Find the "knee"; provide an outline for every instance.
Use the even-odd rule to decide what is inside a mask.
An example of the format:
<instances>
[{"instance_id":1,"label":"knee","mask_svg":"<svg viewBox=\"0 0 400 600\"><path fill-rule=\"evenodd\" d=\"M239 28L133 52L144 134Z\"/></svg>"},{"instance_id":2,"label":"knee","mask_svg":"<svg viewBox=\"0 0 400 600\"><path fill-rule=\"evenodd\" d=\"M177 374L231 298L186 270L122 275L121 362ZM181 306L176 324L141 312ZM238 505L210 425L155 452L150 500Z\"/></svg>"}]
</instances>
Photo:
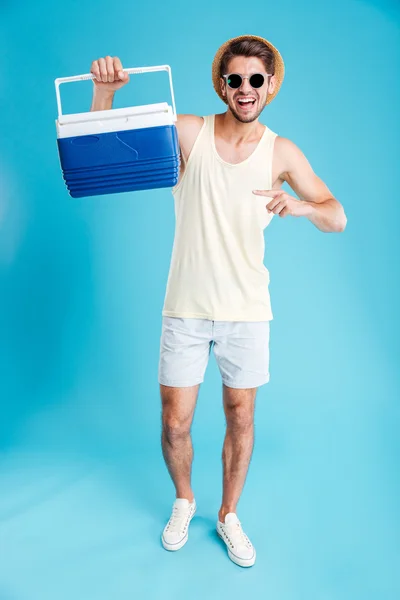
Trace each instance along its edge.
<instances>
[{"instance_id":1,"label":"knee","mask_svg":"<svg viewBox=\"0 0 400 600\"><path fill-rule=\"evenodd\" d=\"M251 430L253 426L254 422L253 410L248 407L241 404L230 405L226 410L226 416L227 426L237 432L245 432Z\"/></svg>"},{"instance_id":2,"label":"knee","mask_svg":"<svg viewBox=\"0 0 400 600\"><path fill-rule=\"evenodd\" d=\"M180 440L187 438L190 434L190 422L175 415L167 413L163 415L162 424L162 429L165 436L168 442L172 444Z\"/></svg>"}]
</instances>

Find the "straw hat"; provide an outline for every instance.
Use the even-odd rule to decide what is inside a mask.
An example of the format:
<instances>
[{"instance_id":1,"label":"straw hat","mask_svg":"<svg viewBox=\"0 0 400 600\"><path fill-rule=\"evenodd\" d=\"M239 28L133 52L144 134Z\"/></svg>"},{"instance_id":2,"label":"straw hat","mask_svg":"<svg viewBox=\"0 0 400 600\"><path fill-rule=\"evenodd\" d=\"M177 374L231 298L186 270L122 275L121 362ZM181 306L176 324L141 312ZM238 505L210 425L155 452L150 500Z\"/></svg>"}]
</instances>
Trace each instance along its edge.
<instances>
[{"instance_id":1,"label":"straw hat","mask_svg":"<svg viewBox=\"0 0 400 600\"><path fill-rule=\"evenodd\" d=\"M282 83L284 76L284 63L281 55L277 49L267 40L261 37L253 35L242 35L231 39L230 39L220 46L220 47L216 53L212 65L212 79L214 88L220 98L227 104L227 102L221 92L220 83L220 65L223 54L229 45L233 42L239 41L245 38L250 38L264 43L273 53L275 57L275 76L276 82L274 92L267 95L267 99L266 104L269 104L276 96Z\"/></svg>"}]
</instances>

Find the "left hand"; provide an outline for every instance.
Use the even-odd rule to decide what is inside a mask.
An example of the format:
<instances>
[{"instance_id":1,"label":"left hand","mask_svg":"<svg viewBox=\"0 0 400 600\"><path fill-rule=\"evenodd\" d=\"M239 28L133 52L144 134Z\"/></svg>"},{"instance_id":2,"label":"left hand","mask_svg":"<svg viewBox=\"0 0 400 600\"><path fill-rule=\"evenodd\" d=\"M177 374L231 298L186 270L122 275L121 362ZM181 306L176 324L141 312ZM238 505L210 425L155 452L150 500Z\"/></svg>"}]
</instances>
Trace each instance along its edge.
<instances>
[{"instance_id":1,"label":"left hand","mask_svg":"<svg viewBox=\"0 0 400 600\"><path fill-rule=\"evenodd\" d=\"M266 209L270 212L277 214L281 217L285 217L289 215L296 217L308 215L310 210L307 202L299 200L296 198L290 195L283 190L271 189L273 190L253 190L254 194L274 198L266 205Z\"/></svg>"}]
</instances>

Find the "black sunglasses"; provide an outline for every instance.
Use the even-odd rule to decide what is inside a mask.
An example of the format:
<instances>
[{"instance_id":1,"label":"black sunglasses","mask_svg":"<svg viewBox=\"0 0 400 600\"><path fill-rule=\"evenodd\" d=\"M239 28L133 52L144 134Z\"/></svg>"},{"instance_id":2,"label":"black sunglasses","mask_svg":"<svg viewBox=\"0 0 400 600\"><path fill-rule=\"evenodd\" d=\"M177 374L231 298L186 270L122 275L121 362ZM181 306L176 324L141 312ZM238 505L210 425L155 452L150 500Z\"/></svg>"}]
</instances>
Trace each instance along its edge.
<instances>
[{"instance_id":1,"label":"black sunglasses","mask_svg":"<svg viewBox=\"0 0 400 600\"><path fill-rule=\"evenodd\" d=\"M222 76L226 79L227 84L230 88L235 89L240 88L244 79L249 79L250 85L254 88L260 88L264 84L265 78L264 74L261 73L256 73L249 76L243 76L237 73L232 73L230 74L226 74ZM265 74L267 77L271 74Z\"/></svg>"}]
</instances>

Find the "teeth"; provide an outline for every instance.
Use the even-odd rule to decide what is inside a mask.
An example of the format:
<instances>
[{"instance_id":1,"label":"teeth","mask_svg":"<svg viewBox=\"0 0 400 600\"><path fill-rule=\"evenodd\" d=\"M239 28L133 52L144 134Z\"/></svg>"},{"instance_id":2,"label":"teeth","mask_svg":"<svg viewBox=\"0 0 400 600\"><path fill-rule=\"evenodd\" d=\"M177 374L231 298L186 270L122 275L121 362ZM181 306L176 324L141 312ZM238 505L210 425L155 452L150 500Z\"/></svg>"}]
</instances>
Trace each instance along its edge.
<instances>
[{"instance_id":1,"label":"teeth","mask_svg":"<svg viewBox=\"0 0 400 600\"><path fill-rule=\"evenodd\" d=\"M255 99L239 99L238 102L245 103L247 103L255 101Z\"/></svg>"}]
</instances>

